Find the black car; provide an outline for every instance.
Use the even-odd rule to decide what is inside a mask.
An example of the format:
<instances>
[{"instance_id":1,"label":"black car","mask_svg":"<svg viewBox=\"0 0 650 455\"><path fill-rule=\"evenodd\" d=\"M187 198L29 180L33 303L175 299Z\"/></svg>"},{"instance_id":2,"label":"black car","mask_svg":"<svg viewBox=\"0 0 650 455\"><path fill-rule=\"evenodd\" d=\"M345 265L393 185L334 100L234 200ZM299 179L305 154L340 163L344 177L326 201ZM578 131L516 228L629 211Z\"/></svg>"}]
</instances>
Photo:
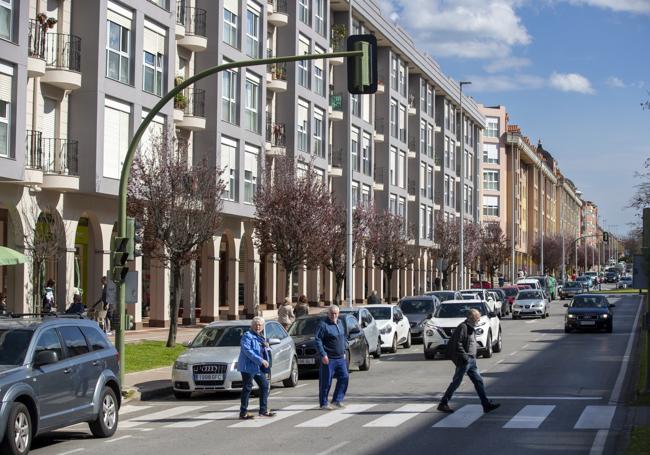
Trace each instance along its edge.
<instances>
[{"instance_id":1,"label":"black car","mask_svg":"<svg viewBox=\"0 0 650 455\"><path fill-rule=\"evenodd\" d=\"M619 279L619 275L617 272L613 271L607 271L605 274L605 278L604 278L606 283L617 283Z\"/></svg>"},{"instance_id":2,"label":"black car","mask_svg":"<svg viewBox=\"0 0 650 455\"><path fill-rule=\"evenodd\" d=\"M314 372L319 370L321 359L315 340L315 333L320 323L326 318L321 315L311 315L298 318L290 327L288 332L292 337L295 343L299 369L299 373ZM351 367L357 367L364 372L370 369L370 355L367 341L355 316L351 314L341 314L339 318L342 322L345 331L348 344L346 356L349 371Z\"/></svg>"},{"instance_id":3,"label":"black car","mask_svg":"<svg viewBox=\"0 0 650 455\"><path fill-rule=\"evenodd\" d=\"M603 295L591 294L579 294L574 297L570 304L563 305L568 308L565 318L565 332L569 333L573 330L589 329L606 330L606 332L611 333L613 328L613 314L612 309L615 305L609 303L608 299Z\"/></svg>"}]
</instances>

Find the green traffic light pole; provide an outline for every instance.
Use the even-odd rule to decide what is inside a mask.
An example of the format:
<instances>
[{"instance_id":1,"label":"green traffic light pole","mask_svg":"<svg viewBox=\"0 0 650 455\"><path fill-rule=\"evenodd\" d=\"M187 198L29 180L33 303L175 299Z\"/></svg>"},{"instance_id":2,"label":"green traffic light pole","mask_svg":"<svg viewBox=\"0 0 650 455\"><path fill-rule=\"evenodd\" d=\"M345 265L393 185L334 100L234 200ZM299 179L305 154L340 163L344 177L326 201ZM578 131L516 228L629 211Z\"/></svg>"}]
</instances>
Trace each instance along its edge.
<instances>
[{"instance_id":1,"label":"green traffic light pole","mask_svg":"<svg viewBox=\"0 0 650 455\"><path fill-rule=\"evenodd\" d=\"M147 127L159 111L180 92L198 81L227 69L238 68L276 63L343 57L352 57L363 56L363 50L316 54L308 54L296 56L286 56L235 62L231 62L211 67L187 79L176 86L160 99L158 103L153 107L137 129L129 145L120 177L118 215L118 237L127 237L127 215L126 211L128 182L132 165L139 142ZM116 347L119 354L120 370L120 379L123 384L125 363L124 350L125 315L125 287L123 282L117 283L118 309L120 321L116 331Z\"/></svg>"}]
</instances>

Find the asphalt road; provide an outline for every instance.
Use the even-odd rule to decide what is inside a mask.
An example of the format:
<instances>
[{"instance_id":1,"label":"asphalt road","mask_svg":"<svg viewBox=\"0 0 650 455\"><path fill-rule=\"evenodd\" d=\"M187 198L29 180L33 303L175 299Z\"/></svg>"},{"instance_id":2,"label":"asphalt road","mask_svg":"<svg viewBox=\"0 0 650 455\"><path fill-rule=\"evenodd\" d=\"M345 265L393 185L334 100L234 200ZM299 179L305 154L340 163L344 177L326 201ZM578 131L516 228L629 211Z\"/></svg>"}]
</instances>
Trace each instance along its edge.
<instances>
[{"instance_id":1,"label":"asphalt road","mask_svg":"<svg viewBox=\"0 0 650 455\"><path fill-rule=\"evenodd\" d=\"M238 395L204 395L180 402L171 398L154 401L131 403L122 409L119 430L112 439L93 440L84 424L45 435L35 440L34 454L113 454L117 453L166 454L330 454L430 453L467 454L483 453L518 454L617 454L617 441L624 415L621 394L624 389L634 323L640 313L640 296L610 297L615 304L614 333L563 333L564 309L561 302L552 302L551 317L544 320L502 320L504 349L490 359L478 359L490 398L503 405L491 414L483 414L470 382L467 378L450 404L457 411L451 415L439 413L435 408L453 373L453 365L446 360L426 361L419 344L373 361L369 372L352 371L345 410L325 412L317 409L317 378L302 379L297 389L274 387L271 392L271 407L279 412L275 418L243 422L237 420Z\"/></svg>"}]
</instances>

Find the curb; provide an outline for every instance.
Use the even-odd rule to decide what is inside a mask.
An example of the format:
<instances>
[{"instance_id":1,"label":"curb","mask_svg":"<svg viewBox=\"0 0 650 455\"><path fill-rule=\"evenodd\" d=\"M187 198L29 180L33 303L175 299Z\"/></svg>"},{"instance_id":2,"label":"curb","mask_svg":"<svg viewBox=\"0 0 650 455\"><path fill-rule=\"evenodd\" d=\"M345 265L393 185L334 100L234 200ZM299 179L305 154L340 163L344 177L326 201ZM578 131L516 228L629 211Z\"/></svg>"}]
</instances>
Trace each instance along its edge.
<instances>
[{"instance_id":1,"label":"curb","mask_svg":"<svg viewBox=\"0 0 650 455\"><path fill-rule=\"evenodd\" d=\"M141 391L138 392L139 396L139 401L148 401L153 399L162 397L170 395L173 393L172 385L170 383L168 386L160 387L153 389Z\"/></svg>"}]
</instances>

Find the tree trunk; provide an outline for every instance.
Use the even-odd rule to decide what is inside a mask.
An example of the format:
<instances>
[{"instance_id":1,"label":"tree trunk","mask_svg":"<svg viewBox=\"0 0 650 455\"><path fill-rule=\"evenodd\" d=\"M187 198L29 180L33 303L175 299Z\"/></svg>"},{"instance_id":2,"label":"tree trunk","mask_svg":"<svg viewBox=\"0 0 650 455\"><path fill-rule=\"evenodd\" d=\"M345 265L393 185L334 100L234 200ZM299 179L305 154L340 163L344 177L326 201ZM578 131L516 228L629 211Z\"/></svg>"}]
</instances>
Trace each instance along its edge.
<instances>
[{"instance_id":1,"label":"tree trunk","mask_svg":"<svg viewBox=\"0 0 650 455\"><path fill-rule=\"evenodd\" d=\"M289 270L285 267L285 297L286 297L290 299L291 298L290 279L293 274L294 270ZM276 308L280 307L276 304Z\"/></svg>"},{"instance_id":2,"label":"tree trunk","mask_svg":"<svg viewBox=\"0 0 650 455\"><path fill-rule=\"evenodd\" d=\"M448 286L448 274L449 274L448 270L443 270L442 273L442 290L446 290Z\"/></svg>"},{"instance_id":3,"label":"tree trunk","mask_svg":"<svg viewBox=\"0 0 650 455\"><path fill-rule=\"evenodd\" d=\"M339 304L340 304L341 297L340 292L343 281L343 279L337 275L335 273L335 285L336 289L335 290L335 294L334 303Z\"/></svg>"},{"instance_id":4,"label":"tree trunk","mask_svg":"<svg viewBox=\"0 0 650 455\"><path fill-rule=\"evenodd\" d=\"M170 304L170 326L166 347L174 347L176 342L177 329L179 304L180 282L180 271L179 266L172 261L173 292L173 295Z\"/></svg>"},{"instance_id":5,"label":"tree trunk","mask_svg":"<svg viewBox=\"0 0 650 455\"><path fill-rule=\"evenodd\" d=\"M387 303L390 304L392 303L392 297L391 293L392 291L392 287L391 285L393 272L391 269L389 273L389 271L384 271L386 277L387 285Z\"/></svg>"},{"instance_id":6,"label":"tree trunk","mask_svg":"<svg viewBox=\"0 0 650 455\"><path fill-rule=\"evenodd\" d=\"M37 313L41 312L40 290L41 286L40 279L40 262L34 259L32 271L33 275L33 299L32 312Z\"/></svg>"}]
</instances>

